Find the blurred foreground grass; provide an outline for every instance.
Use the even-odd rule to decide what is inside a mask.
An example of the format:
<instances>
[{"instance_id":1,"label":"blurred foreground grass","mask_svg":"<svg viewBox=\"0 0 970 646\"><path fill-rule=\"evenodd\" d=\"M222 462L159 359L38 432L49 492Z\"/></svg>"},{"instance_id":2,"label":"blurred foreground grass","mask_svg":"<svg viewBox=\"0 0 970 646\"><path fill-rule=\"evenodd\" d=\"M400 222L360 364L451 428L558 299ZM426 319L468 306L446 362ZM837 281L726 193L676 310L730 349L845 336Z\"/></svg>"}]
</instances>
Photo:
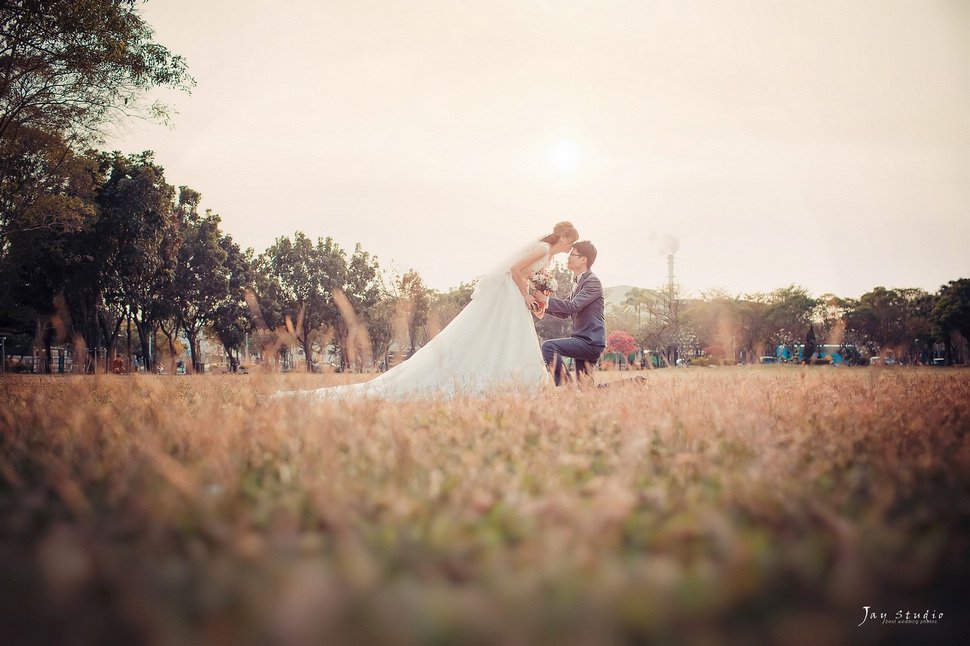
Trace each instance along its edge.
<instances>
[{"instance_id":1,"label":"blurred foreground grass","mask_svg":"<svg viewBox=\"0 0 970 646\"><path fill-rule=\"evenodd\" d=\"M767 368L661 370L643 374L648 382L583 392L560 389L540 398L510 396L430 402L264 402L258 394L336 382L341 376L5 377L0 386L0 629L14 643L517 643L735 643L739 644L942 643L967 633L970 535L970 372L964 370ZM936 625L860 625L864 605L876 612L943 612Z\"/></svg>"}]
</instances>

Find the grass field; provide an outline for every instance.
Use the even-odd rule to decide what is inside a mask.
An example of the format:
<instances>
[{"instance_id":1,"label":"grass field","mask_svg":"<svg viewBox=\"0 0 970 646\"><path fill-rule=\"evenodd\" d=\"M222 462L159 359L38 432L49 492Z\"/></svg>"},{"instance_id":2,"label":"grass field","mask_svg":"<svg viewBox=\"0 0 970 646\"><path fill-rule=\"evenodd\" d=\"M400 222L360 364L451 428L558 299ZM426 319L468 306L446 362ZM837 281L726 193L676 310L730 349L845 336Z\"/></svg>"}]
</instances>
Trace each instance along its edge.
<instances>
[{"instance_id":1,"label":"grass field","mask_svg":"<svg viewBox=\"0 0 970 646\"><path fill-rule=\"evenodd\" d=\"M264 401L259 394L332 382L338 377L287 375L46 377L6 376L0 382L0 630L14 643L313 644L336 643L683 643L790 644L953 643L970 628L970 371L954 369L752 367L645 371L646 383L581 392L563 389L539 398L516 396L407 403ZM862 624L865 606L894 620L898 611L936 614L936 624L883 624L880 617Z\"/></svg>"}]
</instances>

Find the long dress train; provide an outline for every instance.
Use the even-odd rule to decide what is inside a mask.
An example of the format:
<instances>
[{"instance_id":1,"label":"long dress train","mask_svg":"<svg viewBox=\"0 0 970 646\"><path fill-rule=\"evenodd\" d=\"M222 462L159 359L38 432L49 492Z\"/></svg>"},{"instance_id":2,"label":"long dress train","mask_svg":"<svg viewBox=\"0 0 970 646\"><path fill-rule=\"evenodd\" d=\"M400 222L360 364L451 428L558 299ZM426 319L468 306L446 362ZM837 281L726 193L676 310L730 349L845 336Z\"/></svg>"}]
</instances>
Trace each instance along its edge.
<instances>
[{"instance_id":1,"label":"long dress train","mask_svg":"<svg viewBox=\"0 0 970 646\"><path fill-rule=\"evenodd\" d=\"M281 396L301 394L323 399L354 397L358 396L397 399L432 396L477 395L505 389L537 391L549 383L549 376L543 361L532 315L525 306L520 291L512 279L510 269L521 259L541 249L544 255L529 268L533 272L548 265L550 258L550 244L541 241L533 244L479 281L470 303L437 335L405 361L367 382L305 391L291 391L277 394Z\"/></svg>"}]
</instances>

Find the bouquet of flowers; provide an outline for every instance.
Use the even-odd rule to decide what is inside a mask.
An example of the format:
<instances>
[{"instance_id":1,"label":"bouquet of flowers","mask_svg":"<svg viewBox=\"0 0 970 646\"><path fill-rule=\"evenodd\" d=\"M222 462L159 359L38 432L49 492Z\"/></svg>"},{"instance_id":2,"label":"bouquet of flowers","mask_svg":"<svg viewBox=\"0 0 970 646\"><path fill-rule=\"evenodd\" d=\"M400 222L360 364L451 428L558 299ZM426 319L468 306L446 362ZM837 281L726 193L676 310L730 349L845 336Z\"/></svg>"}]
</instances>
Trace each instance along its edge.
<instances>
[{"instance_id":1,"label":"bouquet of flowers","mask_svg":"<svg viewBox=\"0 0 970 646\"><path fill-rule=\"evenodd\" d=\"M531 292L535 297L537 301L533 306L533 313L539 319L543 318L547 305L547 298L553 294L557 288L557 282L548 269L540 269L533 274L529 279Z\"/></svg>"}]
</instances>

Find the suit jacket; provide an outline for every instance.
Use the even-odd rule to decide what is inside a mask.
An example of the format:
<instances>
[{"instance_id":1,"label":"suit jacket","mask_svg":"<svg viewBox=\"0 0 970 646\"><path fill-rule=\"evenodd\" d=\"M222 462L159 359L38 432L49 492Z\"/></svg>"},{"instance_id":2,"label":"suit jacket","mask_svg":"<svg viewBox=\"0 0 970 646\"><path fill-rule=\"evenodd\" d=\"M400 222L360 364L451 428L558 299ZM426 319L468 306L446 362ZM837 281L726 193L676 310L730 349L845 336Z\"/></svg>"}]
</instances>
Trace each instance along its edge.
<instances>
[{"instance_id":1,"label":"suit jacket","mask_svg":"<svg viewBox=\"0 0 970 646\"><path fill-rule=\"evenodd\" d=\"M572 336L584 340L593 345L605 347L606 343L603 288L600 281L591 271L587 271L579 277L576 287L571 297L567 300L552 297L548 298L547 313L562 319L572 318L573 322Z\"/></svg>"}]
</instances>

